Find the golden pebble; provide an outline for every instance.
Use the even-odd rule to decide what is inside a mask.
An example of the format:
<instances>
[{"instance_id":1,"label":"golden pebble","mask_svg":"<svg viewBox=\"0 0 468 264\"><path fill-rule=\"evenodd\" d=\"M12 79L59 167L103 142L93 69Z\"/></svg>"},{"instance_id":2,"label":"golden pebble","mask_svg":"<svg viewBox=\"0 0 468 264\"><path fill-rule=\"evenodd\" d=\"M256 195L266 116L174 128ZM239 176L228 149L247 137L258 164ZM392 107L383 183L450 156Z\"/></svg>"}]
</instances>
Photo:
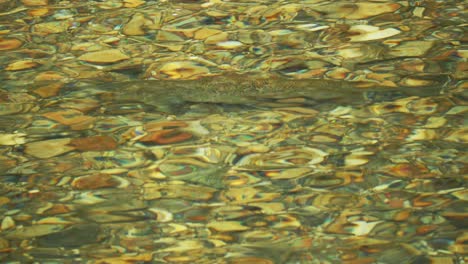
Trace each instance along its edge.
<instances>
[{"instance_id":1,"label":"golden pebble","mask_svg":"<svg viewBox=\"0 0 468 264\"><path fill-rule=\"evenodd\" d=\"M438 135L437 136L437 131L433 129L426 129L420 128L422 129L414 129L411 133L406 139L408 141L428 140L432 140L437 139Z\"/></svg>"},{"instance_id":2,"label":"golden pebble","mask_svg":"<svg viewBox=\"0 0 468 264\"><path fill-rule=\"evenodd\" d=\"M39 158L45 159L57 156L74 150L75 148L67 145L71 142L71 138L59 138L57 139L53 139L40 141L32 142L25 144L25 153L34 157Z\"/></svg>"},{"instance_id":3,"label":"golden pebble","mask_svg":"<svg viewBox=\"0 0 468 264\"><path fill-rule=\"evenodd\" d=\"M143 14L139 13L135 13L132 17L130 21L123 27L122 32L123 34L131 36L144 35L146 34L143 28L146 22L146 19Z\"/></svg>"},{"instance_id":4,"label":"golden pebble","mask_svg":"<svg viewBox=\"0 0 468 264\"><path fill-rule=\"evenodd\" d=\"M15 227L16 225L14 220L9 216L5 216L2 221L1 224L0 229L3 230L11 229Z\"/></svg>"},{"instance_id":5,"label":"golden pebble","mask_svg":"<svg viewBox=\"0 0 468 264\"><path fill-rule=\"evenodd\" d=\"M107 49L109 50L104 50L86 53L77 58L79 59L79 60L97 64L102 64L115 63L120 61L129 59L130 57L118 49Z\"/></svg>"},{"instance_id":6,"label":"golden pebble","mask_svg":"<svg viewBox=\"0 0 468 264\"><path fill-rule=\"evenodd\" d=\"M14 145L23 144L26 142L25 138L26 134L23 133L7 134L0 133L0 145Z\"/></svg>"},{"instance_id":7,"label":"golden pebble","mask_svg":"<svg viewBox=\"0 0 468 264\"><path fill-rule=\"evenodd\" d=\"M221 32L221 33L214 35L212 35L206 38L204 42L209 45L216 45L216 44L221 42L229 40L228 39L228 33L226 32Z\"/></svg>"},{"instance_id":8,"label":"golden pebble","mask_svg":"<svg viewBox=\"0 0 468 264\"><path fill-rule=\"evenodd\" d=\"M33 32L39 35L46 35L66 32L69 27L71 26L71 22L64 20L66 21L59 21L47 22L36 24L33 27Z\"/></svg>"},{"instance_id":9,"label":"golden pebble","mask_svg":"<svg viewBox=\"0 0 468 264\"><path fill-rule=\"evenodd\" d=\"M23 44L20 40L16 39L0 39L0 51L7 50L15 49L19 47Z\"/></svg>"},{"instance_id":10,"label":"golden pebble","mask_svg":"<svg viewBox=\"0 0 468 264\"><path fill-rule=\"evenodd\" d=\"M145 1L141 0L124 0L124 7L129 8L134 8L142 5L145 4Z\"/></svg>"},{"instance_id":11,"label":"golden pebble","mask_svg":"<svg viewBox=\"0 0 468 264\"><path fill-rule=\"evenodd\" d=\"M327 72L326 75L334 79L343 80L350 74L350 70L346 69L347 68L337 67L339 68L335 68L332 70Z\"/></svg>"},{"instance_id":12,"label":"golden pebble","mask_svg":"<svg viewBox=\"0 0 468 264\"><path fill-rule=\"evenodd\" d=\"M217 43L216 42L216 46L219 47L223 49L235 49L243 46L243 44L241 42L237 41L225 41Z\"/></svg>"},{"instance_id":13,"label":"golden pebble","mask_svg":"<svg viewBox=\"0 0 468 264\"><path fill-rule=\"evenodd\" d=\"M34 9L28 10L28 14L31 16L38 17L47 15L49 13L49 9L47 8L36 8L38 9Z\"/></svg>"},{"instance_id":14,"label":"golden pebble","mask_svg":"<svg viewBox=\"0 0 468 264\"><path fill-rule=\"evenodd\" d=\"M38 66L38 63L35 62L31 60L21 60L23 61L19 61L13 62L6 66L5 70L12 71L23 70L32 68Z\"/></svg>"},{"instance_id":15,"label":"golden pebble","mask_svg":"<svg viewBox=\"0 0 468 264\"><path fill-rule=\"evenodd\" d=\"M197 30L194 35L194 39L203 40L211 36L216 35L222 33L222 31L217 29L207 28L202 28L198 30Z\"/></svg>"},{"instance_id":16,"label":"golden pebble","mask_svg":"<svg viewBox=\"0 0 468 264\"><path fill-rule=\"evenodd\" d=\"M212 222L207 224L207 227L216 231L220 232L224 232L243 231L249 229L249 228L241 224L240 222L236 221L214 221Z\"/></svg>"},{"instance_id":17,"label":"golden pebble","mask_svg":"<svg viewBox=\"0 0 468 264\"><path fill-rule=\"evenodd\" d=\"M426 86L431 85L433 82L429 80L425 80L413 78L405 78L405 79L401 81L401 83L402 85L411 87Z\"/></svg>"},{"instance_id":18,"label":"golden pebble","mask_svg":"<svg viewBox=\"0 0 468 264\"><path fill-rule=\"evenodd\" d=\"M163 30L159 30L156 36L156 40L158 43L163 42L180 42L185 41L185 39L176 33L171 32ZM183 47L183 45L169 45L163 44L166 48L171 49L178 48L179 46Z\"/></svg>"},{"instance_id":19,"label":"golden pebble","mask_svg":"<svg viewBox=\"0 0 468 264\"><path fill-rule=\"evenodd\" d=\"M61 73L50 71L45 71L47 72L42 72L40 73L35 77L35 81L39 81L56 80L61 80L65 79L65 75L64 77Z\"/></svg>"},{"instance_id":20,"label":"golden pebble","mask_svg":"<svg viewBox=\"0 0 468 264\"><path fill-rule=\"evenodd\" d=\"M165 64L159 69L160 73L164 74L168 76L173 79L188 79L207 74L210 72L208 68L195 62L189 61L177 61L173 62L169 62Z\"/></svg>"},{"instance_id":21,"label":"golden pebble","mask_svg":"<svg viewBox=\"0 0 468 264\"><path fill-rule=\"evenodd\" d=\"M349 30L350 36L349 35L350 42L360 42L381 39L390 37L401 33L402 32L398 30L393 28L379 29L378 27L367 25L354 25L356 26L352 26Z\"/></svg>"}]
</instances>

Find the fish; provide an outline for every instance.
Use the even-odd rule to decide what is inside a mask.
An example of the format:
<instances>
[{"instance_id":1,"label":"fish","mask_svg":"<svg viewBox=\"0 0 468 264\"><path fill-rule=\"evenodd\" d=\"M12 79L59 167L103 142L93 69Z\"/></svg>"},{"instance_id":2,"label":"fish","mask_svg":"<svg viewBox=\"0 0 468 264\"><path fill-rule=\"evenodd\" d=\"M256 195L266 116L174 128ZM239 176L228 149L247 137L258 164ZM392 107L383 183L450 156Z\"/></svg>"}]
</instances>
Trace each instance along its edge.
<instances>
[{"instance_id":1,"label":"fish","mask_svg":"<svg viewBox=\"0 0 468 264\"><path fill-rule=\"evenodd\" d=\"M223 75L212 76L191 80L143 80L115 83L107 83L98 88L111 94L107 98L109 102L140 102L155 107L161 112L172 113L184 113L190 104L201 103L216 104L239 105L250 107L267 108L275 105L280 99L305 98L308 104L316 104L328 102L335 104L345 104L356 105L378 100L394 99L398 97L418 94L426 96L438 93L438 87L420 89L394 89L386 87L360 88L364 84L349 81L322 79L291 79L279 76L258 76L254 74L227 74Z\"/></svg>"}]
</instances>

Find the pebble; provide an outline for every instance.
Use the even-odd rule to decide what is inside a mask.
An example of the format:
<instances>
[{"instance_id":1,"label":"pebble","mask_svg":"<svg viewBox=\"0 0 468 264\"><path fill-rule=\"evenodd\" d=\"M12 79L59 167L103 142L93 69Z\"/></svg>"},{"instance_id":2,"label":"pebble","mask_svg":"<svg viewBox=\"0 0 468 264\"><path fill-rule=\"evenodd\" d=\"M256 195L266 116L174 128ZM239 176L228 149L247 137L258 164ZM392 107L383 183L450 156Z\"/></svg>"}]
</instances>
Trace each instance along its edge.
<instances>
[{"instance_id":1,"label":"pebble","mask_svg":"<svg viewBox=\"0 0 468 264\"><path fill-rule=\"evenodd\" d=\"M420 79L414 78L406 78L402 80L401 84L405 86L411 87L428 86L434 83L431 82L433 81Z\"/></svg>"},{"instance_id":2,"label":"pebble","mask_svg":"<svg viewBox=\"0 0 468 264\"><path fill-rule=\"evenodd\" d=\"M117 148L117 143L115 139L109 136L90 136L92 137L81 138L77 138L71 139L69 145L80 151L101 151L112 150Z\"/></svg>"},{"instance_id":3,"label":"pebble","mask_svg":"<svg viewBox=\"0 0 468 264\"><path fill-rule=\"evenodd\" d=\"M145 4L147 2L144 0L125 0L123 6L127 8L135 8Z\"/></svg>"},{"instance_id":4,"label":"pebble","mask_svg":"<svg viewBox=\"0 0 468 264\"><path fill-rule=\"evenodd\" d=\"M133 15L130 21L123 27L122 32L123 34L131 36L145 35L145 31L143 27L147 22L144 15L140 13L138 13Z\"/></svg>"},{"instance_id":5,"label":"pebble","mask_svg":"<svg viewBox=\"0 0 468 264\"><path fill-rule=\"evenodd\" d=\"M366 25L355 25L357 26L352 26L348 31L352 34L349 38L351 43L352 42L358 42L369 41L373 40L382 39L394 36L401 33L402 32L398 30L393 28L379 29L379 27L372 26Z\"/></svg>"},{"instance_id":6,"label":"pebble","mask_svg":"<svg viewBox=\"0 0 468 264\"><path fill-rule=\"evenodd\" d=\"M12 38L0 38L0 51L16 49L20 47L23 43L20 40Z\"/></svg>"},{"instance_id":7,"label":"pebble","mask_svg":"<svg viewBox=\"0 0 468 264\"><path fill-rule=\"evenodd\" d=\"M243 46L243 44L241 42L237 41L223 41L225 42L220 42L216 43L216 47L217 46L224 49L235 49Z\"/></svg>"},{"instance_id":8,"label":"pebble","mask_svg":"<svg viewBox=\"0 0 468 264\"><path fill-rule=\"evenodd\" d=\"M66 79L66 78L62 73L51 71L44 71L46 72L41 72L33 79L36 81L61 81Z\"/></svg>"},{"instance_id":9,"label":"pebble","mask_svg":"<svg viewBox=\"0 0 468 264\"><path fill-rule=\"evenodd\" d=\"M60 108L65 108L77 110L83 113L85 113L94 110L100 106L100 102L96 100L92 99L76 99L74 100L68 100L60 104Z\"/></svg>"},{"instance_id":10,"label":"pebble","mask_svg":"<svg viewBox=\"0 0 468 264\"><path fill-rule=\"evenodd\" d=\"M262 202L271 201L280 196L280 194L276 193L269 193L261 192L260 188L248 187L240 187L238 188L232 188L225 191L222 198L223 200L238 203L238 204L256 202Z\"/></svg>"},{"instance_id":11,"label":"pebble","mask_svg":"<svg viewBox=\"0 0 468 264\"><path fill-rule=\"evenodd\" d=\"M346 9L346 5L341 6L341 8L344 8L344 18L349 19L364 19L378 15L386 13L395 12L401 7L400 4L389 2L385 3L362 2L354 4L358 7L356 10L346 14L347 10Z\"/></svg>"},{"instance_id":12,"label":"pebble","mask_svg":"<svg viewBox=\"0 0 468 264\"><path fill-rule=\"evenodd\" d=\"M211 36L213 36L222 33L222 31L218 29L212 28L207 28L205 27L198 30L194 33L194 39L200 40L204 40Z\"/></svg>"},{"instance_id":13,"label":"pebble","mask_svg":"<svg viewBox=\"0 0 468 264\"><path fill-rule=\"evenodd\" d=\"M238 222L234 221L218 221L214 222L211 222L207 224L207 227L219 232L228 232L243 231L249 229L249 228L245 226Z\"/></svg>"},{"instance_id":14,"label":"pebble","mask_svg":"<svg viewBox=\"0 0 468 264\"><path fill-rule=\"evenodd\" d=\"M273 179L291 179L296 178L303 177L312 172L314 170L307 168L295 168L291 169L287 169L279 171L269 171L265 173L267 177L269 177Z\"/></svg>"},{"instance_id":15,"label":"pebble","mask_svg":"<svg viewBox=\"0 0 468 264\"><path fill-rule=\"evenodd\" d=\"M49 9L47 8L34 8L36 9L32 9L28 10L28 14L31 16L36 17L41 17L46 15L49 14Z\"/></svg>"},{"instance_id":16,"label":"pebble","mask_svg":"<svg viewBox=\"0 0 468 264\"><path fill-rule=\"evenodd\" d=\"M101 173L99 174L94 174L85 176L81 176L74 179L71 184L75 189L82 190L90 190L104 188L118 187L121 183L121 179L119 177Z\"/></svg>"},{"instance_id":17,"label":"pebble","mask_svg":"<svg viewBox=\"0 0 468 264\"><path fill-rule=\"evenodd\" d=\"M236 165L241 167L250 168L261 168L265 169L279 167L283 168L289 166L293 167L299 164L306 164L310 165L317 164L323 161L327 155L327 153L321 150L313 148L300 148L296 149L292 149L278 150L274 150L269 153L263 154L252 154L244 156ZM289 160L289 162L284 162L285 159Z\"/></svg>"},{"instance_id":18,"label":"pebble","mask_svg":"<svg viewBox=\"0 0 468 264\"><path fill-rule=\"evenodd\" d=\"M204 41L205 44L210 45L215 45L218 43L227 42L229 36L227 32L219 32L221 33L211 35L206 37Z\"/></svg>"},{"instance_id":19,"label":"pebble","mask_svg":"<svg viewBox=\"0 0 468 264\"><path fill-rule=\"evenodd\" d=\"M456 107L452 107L448 112L447 110L446 115L453 115L464 114L468 112L468 106L454 106Z\"/></svg>"},{"instance_id":20,"label":"pebble","mask_svg":"<svg viewBox=\"0 0 468 264\"><path fill-rule=\"evenodd\" d=\"M114 63L130 59L130 57L118 49L107 49L109 50L105 50L90 52L86 53L78 57L79 60L91 63L100 64L105 64Z\"/></svg>"},{"instance_id":21,"label":"pebble","mask_svg":"<svg viewBox=\"0 0 468 264\"><path fill-rule=\"evenodd\" d=\"M370 151L353 151L353 152L345 157L345 166L348 167L360 166L365 164L369 162L369 156L372 156L374 153Z\"/></svg>"},{"instance_id":22,"label":"pebble","mask_svg":"<svg viewBox=\"0 0 468 264\"><path fill-rule=\"evenodd\" d=\"M16 225L15 222L11 216L5 216L2 221L0 227L1 231L15 228Z\"/></svg>"},{"instance_id":23,"label":"pebble","mask_svg":"<svg viewBox=\"0 0 468 264\"><path fill-rule=\"evenodd\" d=\"M5 67L5 70L12 71L23 70L33 68L38 66L39 64L35 62L32 60L20 60L22 61L18 61L11 63Z\"/></svg>"},{"instance_id":24,"label":"pebble","mask_svg":"<svg viewBox=\"0 0 468 264\"><path fill-rule=\"evenodd\" d=\"M43 114L43 116L47 118L58 122L64 125L70 126L73 130L73 128L78 130L83 129L89 128L95 120L95 118L91 116L87 116L82 113L82 112L77 110L69 109L69 110L50 112Z\"/></svg>"},{"instance_id":25,"label":"pebble","mask_svg":"<svg viewBox=\"0 0 468 264\"><path fill-rule=\"evenodd\" d=\"M398 45L394 47L389 51L389 55L397 57L419 56L423 56L433 47L434 43L434 41L405 41L407 42L403 42Z\"/></svg>"},{"instance_id":26,"label":"pebble","mask_svg":"<svg viewBox=\"0 0 468 264\"><path fill-rule=\"evenodd\" d=\"M150 134L143 137L138 140L138 141L148 143L153 143L161 145L173 144L178 143L184 142L192 138L193 136L192 134L188 132L180 131L173 129L166 129L161 131L151 132Z\"/></svg>"},{"instance_id":27,"label":"pebble","mask_svg":"<svg viewBox=\"0 0 468 264\"><path fill-rule=\"evenodd\" d=\"M71 211L71 208L68 206L64 204L54 204L49 207L46 208L40 212L37 213L39 214L50 215L63 214L67 213Z\"/></svg>"},{"instance_id":28,"label":"pebble","mask_svg":"<svg viewBox=\"0 0 468 264\"><path fill-rule=\"evenodd\" d=\"M156 215L156 221L164 223L169 222L171 222L173 219L173 215L171 212L158 208L150 208L149 211Z\"/></svg>"},{"instance_id":29,"label":"pebble","mask_svg":"<svg viewBox=\"0 0 468 264\"><path fill-rule=\"evenodd\" d=\"M27 134L22 133L18 133L16 134L0 134L0 145L13 145L24 144L26 141L25 137Z\"/></svg>"},{"instance_id":30,"label":"pebble","mask_svg":"<svg viewBox=\"0 0 468 264\"><path fill-rule=\"evenodd\" d=\"M206 67L195 62L189 61L175 61L173 62L169 62L162 65L159 69L159 71L154 73L152 77L157 77L161 75L166 76L172 79L192 79L210 73L210 70Z\"/></svg>"},{"instance_id":31,"label":"pebble","mask_svg":"<svg viewBox=\"0 0 468 264\"><path fill-rule=\"evenodd\" d=\"M397 11L401 7L400 4L388 2L376 3L378 2L360 2L349 4L351 3L333 3L333 4L324 2L326 3L316 6L314 6L313 9L319 12L325 12L327 17L338 18L353 20L362 20L383 14Z\"/></svg>"},{"instance_id":32,"label":"pebble","mask_svg":"<svg viewBox=\"0 0 468 264\"><path fill-rule=\"evenodd\" d=\"M47 217L40 219L35 222L35 224L54 224L69 225L73 223L73 222L66 220L60 217Z\"/></svg>"},{"instance_id":33,"label":"pebble","mask_svg":"<svg viewBox=\"0 0 468 264\"><path fill-rule=\"evenodd\" d=\"M55 157L74 150L75 148L69 145L72 139L68 138L61 138L57 139L53 139L40 141L30 142L25 144L25 153L29 155L33 156L37 158L44 159Z\"/></svg>"},{"instance_id":34,"label":"pebble","mask_svg":"<svg viewBox=\"0 0 468 264\"><path fill-rule=\"evenodd\" d=\"M216 189L199 185L197 186L192 185L180 184L180 182L172 182L166 185L154 186L147 183L144 187L144 192L143 199L148 200L158 199L162 197L169 198L181 198L191 200L208 200L212 198L216 190Z\"/></svg>"},{"instance_id":35,"label":"pebble","mask_svg":"<svg viewBox=\"0 0 468 264\"><path fill-rule=\"evenodd\" d=\"M52 22L47 22L36 24L34 25L32 29L35 34L44 35L46 35L60 33L66 32L71 25L70 25L69 21L54 21Z\"/></svg>"},{"instance_id":36,"label":"pebble","mask_svg":"<svg viewBox=\"0 0 468 264\"><path fill-rule=\"evenodd\" d=\"M63 83L59 82L51 84L43 86L42 86L33 90L34 93L44 98L52 97L57 95L62 87L63 87Z\"/></svg>"},{"instance_id":37,"label":"pebble","mask_svg":"<svg viewBox=\"0 0 468 264\"><path fill-rule=\"evenodd\" d=\"M186 40L185 38L175 33L162 30L159 30L156 36L155 40L158 42L182 42ZM169 46L165 46L170 50L174 50L174 51L182 49L184 47L180 45L179 46L173 45L167 45Z\"/></svg>"}]
</instances>

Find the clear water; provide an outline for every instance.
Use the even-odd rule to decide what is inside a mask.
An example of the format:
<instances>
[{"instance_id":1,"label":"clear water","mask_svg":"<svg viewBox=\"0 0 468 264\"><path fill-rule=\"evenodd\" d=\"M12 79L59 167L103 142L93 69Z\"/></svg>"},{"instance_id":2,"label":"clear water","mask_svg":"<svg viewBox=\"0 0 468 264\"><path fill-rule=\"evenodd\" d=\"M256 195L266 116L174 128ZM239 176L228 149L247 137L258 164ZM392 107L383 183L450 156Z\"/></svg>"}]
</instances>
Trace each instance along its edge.
<instances>
[{"instance_id":1,"label":"clear water","mask_svg":"<svg viewBox=\"0 0 468 264\"><path fill-rule=\"evenodd\" d=\"M0 104L0 262L5 263L398 263L466 263L466 147L467 139L466 116L466 9L462 1L380 1L376 2L304 1L101 1L97 2L28 0L0 2Z\"/></svg>"}]
</instances>

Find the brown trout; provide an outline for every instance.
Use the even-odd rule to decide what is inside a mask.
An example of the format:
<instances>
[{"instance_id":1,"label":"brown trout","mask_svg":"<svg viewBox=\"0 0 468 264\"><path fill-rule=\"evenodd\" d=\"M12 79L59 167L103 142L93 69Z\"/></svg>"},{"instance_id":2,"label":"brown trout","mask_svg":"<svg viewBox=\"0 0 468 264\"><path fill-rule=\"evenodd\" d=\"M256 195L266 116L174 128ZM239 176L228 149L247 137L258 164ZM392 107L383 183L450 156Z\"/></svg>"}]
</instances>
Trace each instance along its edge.
<instances>
[{"instance_id":1,"label":"brown trout","mask_svg":"<svg viewBox=\"0 0 468 264\"><path fill-rule=\"evenodd\" d=\"M416 89L372 88L357 88L355 82L318 79L289 79L276 76L268 78L251 75L225 75L201 78L196 80L149 80L118 83L105 85L101 88L112 93L111 100L115 102L130 102L135 101L154 106L161 111L170 113L183 112L182 106L192 103L238 104L255 107L262 107L275 100L293 98L307 98L314 102L331 102L335 104L362 104L371 99L368 95L384 97L390 92L394 95L415 93ZM417 92L425 95L437 93L433 88L425 88Z\"/></svg>"}]
</instances>

